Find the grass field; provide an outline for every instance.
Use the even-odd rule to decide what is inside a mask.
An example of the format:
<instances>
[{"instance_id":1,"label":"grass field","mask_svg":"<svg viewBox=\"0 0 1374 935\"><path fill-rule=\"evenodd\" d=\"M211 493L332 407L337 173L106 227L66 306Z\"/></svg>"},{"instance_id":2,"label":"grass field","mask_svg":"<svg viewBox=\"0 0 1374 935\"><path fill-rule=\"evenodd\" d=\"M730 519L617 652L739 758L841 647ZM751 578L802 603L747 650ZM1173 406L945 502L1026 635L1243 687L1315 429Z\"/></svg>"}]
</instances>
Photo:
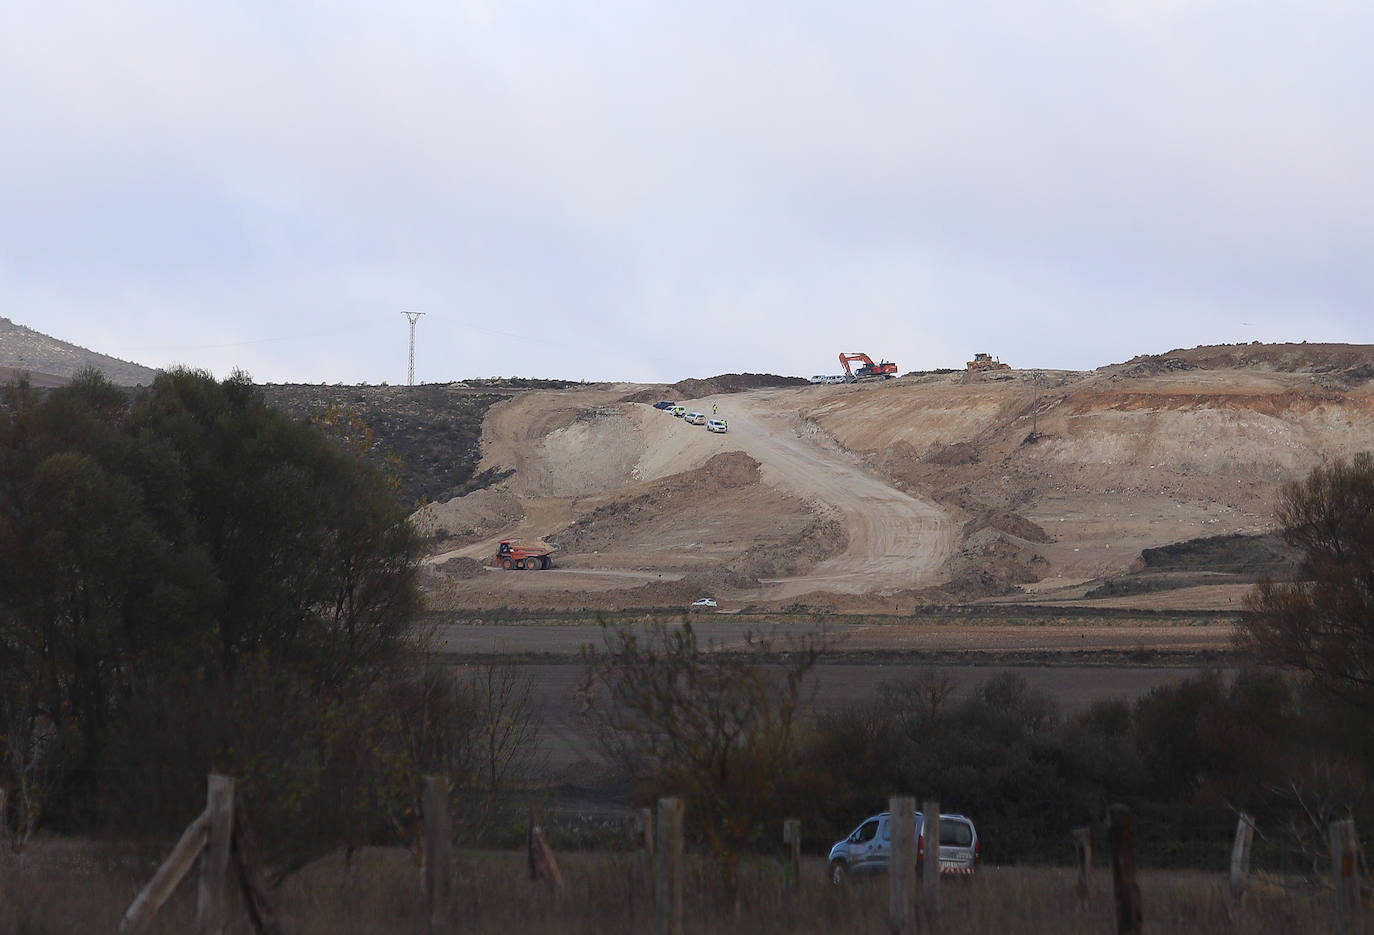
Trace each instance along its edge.
<instances>
[{"instance_id":1,"label":"grass field","mask_svg":"<svg viewBox=\"0 0 1374 935\"><path fill-rule=\"evenodd\" d=\"M527 878L522 852L466 852L458 854L452 932L534 935L652 932L654 924L653 879L634 854L566 853L558 857L567 886L560 894ZM123 912L155 869L159 848L42 841L21 860L8 855L0 859L0 931L12 935L81 935L116 932ZM744 868L738 907L720 893L710 863L688 860L684 930L689 933L741 932L825 935L887 932L887 882L881 878L836 889L826 881L823 861L814 857L805 863L800 884L789 886L778 863L760 858ZM406 851L378 849L361 853L348 868L340 857L321 861L293 876L273 894L283 935L354 933L409 935L425 931L420 868ZM1075 894L1073 872L1060 869L990 867L976 879L943 881L937 894L940 933L1107 933L1115 930L1109 872L1098 870L1092 899L1082 907ZM1327 890L1257 887L1233 913L1222 875L1141 871L1146 931L1183 935L1222 932L1300 933L1333 931L1335 907ZM149 930L155 933L180 933L192 929L196 889L194 872L181 886ZM240 909L229 930L234 934L252 931Z\"/></svg>"}]
</instances>

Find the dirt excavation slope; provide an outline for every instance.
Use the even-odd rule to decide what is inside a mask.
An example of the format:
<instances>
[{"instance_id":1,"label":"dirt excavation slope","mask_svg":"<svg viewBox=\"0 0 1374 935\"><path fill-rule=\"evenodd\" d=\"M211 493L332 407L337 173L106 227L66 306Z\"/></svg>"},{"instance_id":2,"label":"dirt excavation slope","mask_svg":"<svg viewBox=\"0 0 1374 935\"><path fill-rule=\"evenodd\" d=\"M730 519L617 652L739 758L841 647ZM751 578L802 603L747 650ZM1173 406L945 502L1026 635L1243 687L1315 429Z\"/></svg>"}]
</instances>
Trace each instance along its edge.
<instances>
[{"instance_id":1,"label":"dirt excavation slope","mask_svg":"<svg viewBox=\"0 0 1374 935\"><path fill-rule=\"evenodd\" d=\"M687 407L729 418L730 433L714 435L641 402L643 387L613 386L522 393L492 408L483 427L483 467L512 472L501 484L433 508L432 590L448 606L626 607L671 605L710 593L729 607L803 605L855 609L976 600L1027 600L1132 603L1124 578L1154 573L1149 589L1175 588L1174 596L1152 595L1147 606L1228 606L1252 578L1208 578L1208 569L1148 568L1141 551L1202 539L1215 544L1179 554L1218 557L1218 575L1256 567L1219 554L1232 547L1268 555L1247 542L1269 529L1277 491L1321 461L1374 447L1374 348L1309 345L1243 345L1172 352L1082 373L1014 370L988 374L909 374L895 380L859 385L774 387L681 400ZM489 557L498 538L513 535L562 547L548 573L494 572L445 574L445 563Z\"/></svg>"}]
</instances>

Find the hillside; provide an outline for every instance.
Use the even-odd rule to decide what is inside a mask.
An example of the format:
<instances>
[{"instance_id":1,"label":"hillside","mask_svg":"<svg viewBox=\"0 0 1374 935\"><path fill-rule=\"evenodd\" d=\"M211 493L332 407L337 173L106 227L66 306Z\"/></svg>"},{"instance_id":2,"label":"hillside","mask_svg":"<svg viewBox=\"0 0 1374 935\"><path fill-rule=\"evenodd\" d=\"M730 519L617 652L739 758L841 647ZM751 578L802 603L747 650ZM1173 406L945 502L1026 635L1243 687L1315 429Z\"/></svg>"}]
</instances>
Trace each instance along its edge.
<instances>
[{"instance_id":1,"label":"hillside","mask_svg":"<svg viewBox=\"0 0 1374 935\"><path fill-rule=\"evenodd\" d=\"M27 373L33 385L49 387L63 384L83 368L94 367L118 386L151 385L157 370L95 352L51 337L0 316L0 382L10 382Z\"/></svg>"},{"instance_id":2,"label":"hillside","mask_svg":"<svg viewBox=\"0 0 1374 935\"><path fill-rule=\"evenodd\" d=\"M722 611L753 608L902 612L930 604L1029 602L1094 608L1233 609L1257 576L1291 574L1295 556L1269 533L1277 491L1321 461L1374 447L1374 346L1249 344L1174 350L1086 371L915 372L887 382L823 386L767 374L728 374L670 385L590 384L545 380L481 380L414 387L279 385L262 387L269 402L302 419L327 406L351 408L372 431L379 451L397 455L405 503L430 503L417 517L433 539L425 579L438 609L681 607L704 594L719 598ZM151 380L155 372L66 344L0 318L0 378L28 371L38 386L58 385L89 363L126 387ZM506 535L557 546L556 568L539 574L497 572L482 565ZM663 398L728 418L731 432L714 435L651 407Z\"/></svg>"},{"instance_id":3,"label":"hillside","mask_svg":"<svg viewBox=\"0 0 1374 935\"><path fill-rule=\"evenodd\" d=\"M1013 600L1109 607L1233 609L1256 575L1289 573L1294 557L1267 534L1278 488L1326 458L1350 456L1374 440L1374 348L1339 345L1243 345L1192 349L1139 358L1093 371L913 374L876 384L774 387L682 399L688 406L728 416L731 433L712 436L643 403L655 394L604 387L525 394L492 406L483 428L481 469L513 473L489 490L435 505L425 516L439 537L431 567L436 604L457 609L499 606L610 608L683 604L709 593L726 609L752 607L906 611L923 604ZM508 534L561 546L555 570L537 574L472 570ZM719 472L726 463L732 466L736 482L721 483Z\"/></svg>"}]
</instances>

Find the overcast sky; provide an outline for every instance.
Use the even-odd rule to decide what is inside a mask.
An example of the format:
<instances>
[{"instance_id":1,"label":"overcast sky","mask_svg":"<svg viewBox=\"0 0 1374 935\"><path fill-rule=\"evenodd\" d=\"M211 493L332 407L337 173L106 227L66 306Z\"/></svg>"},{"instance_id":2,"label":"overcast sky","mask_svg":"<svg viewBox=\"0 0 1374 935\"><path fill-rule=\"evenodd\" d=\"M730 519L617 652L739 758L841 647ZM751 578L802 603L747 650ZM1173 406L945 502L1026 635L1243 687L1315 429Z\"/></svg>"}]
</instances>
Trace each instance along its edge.
<instances>
[{"instance_id":1,"label":"overcast sky","mask_svg":"<svg viewBox=\"0 0 1374 935\"><path fill-rule=\"evenodd\" d=\"M1359 1L1059 0L869 3L559 0L7 1L0 10L0 314L62 340L151 366L190 365L223 377L238 367L260 382L406 382L410 310L424 312L414 331L417 383L497 375L650 382L743 371L806 375L836 371L842 350L895 360L902 371L958 366L979 350L1021 367L1087 369L1170 348L1251 340L1374 343L1374 55L1374 4Z\"/></svg>"}]
</instances>

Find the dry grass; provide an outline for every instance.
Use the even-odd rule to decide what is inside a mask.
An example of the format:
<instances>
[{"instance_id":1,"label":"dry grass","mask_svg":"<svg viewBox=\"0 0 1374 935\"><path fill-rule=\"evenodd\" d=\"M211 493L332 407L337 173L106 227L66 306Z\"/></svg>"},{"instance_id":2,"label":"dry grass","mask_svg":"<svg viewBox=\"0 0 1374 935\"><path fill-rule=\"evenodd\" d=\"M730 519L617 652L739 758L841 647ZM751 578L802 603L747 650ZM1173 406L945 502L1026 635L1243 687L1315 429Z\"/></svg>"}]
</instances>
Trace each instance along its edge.
<instances>
[{"instance_id":1,"label":"dry grass","mask_svg":"<svg viewBox=\"0 0 1374 935\"><path fill-rule=\"evenodd\" d=\"M455 890L453 932L552 935L653 931L653 883L633 855L574 853L560 856L567 887L560 896L526 878L522 854L481 852L460 855ZM8 856L0 860L0 931L9 935L69 935L116 931L121 916L156 864L149 852L49 841L34 848L22 862ZM790 933L824 935L886 932L887 885L882 878L835 889L825 881L823 863L807 861L800 886L789 886L775 863L759 861L745 868L738 908L720 895L709 863L688 862L685 932ZM323 860L293 877L274 895L283 930L288 935L351 933L413 935L424 930L420 870L405 851L365 851L347 869L341 859ZM978 879L943 881L939 891L940 932L1064 934L1114 932L1110 877L1100 871L1095 895L1086 909L1079 906L1069 870L1030 868L987 868ZM1159 872L1141 876L1147 931L1185 934L1229 932L1298 933L1330 931L1334 923L1331 897L1323 891L1256 892L1232 918L1222 878L1212 874ZM153 933L185 932L191 927L196 885L190 876L155 921ZM240 913L230 932L247 934L251 929Z\"/></svg>"}]
</instances>

